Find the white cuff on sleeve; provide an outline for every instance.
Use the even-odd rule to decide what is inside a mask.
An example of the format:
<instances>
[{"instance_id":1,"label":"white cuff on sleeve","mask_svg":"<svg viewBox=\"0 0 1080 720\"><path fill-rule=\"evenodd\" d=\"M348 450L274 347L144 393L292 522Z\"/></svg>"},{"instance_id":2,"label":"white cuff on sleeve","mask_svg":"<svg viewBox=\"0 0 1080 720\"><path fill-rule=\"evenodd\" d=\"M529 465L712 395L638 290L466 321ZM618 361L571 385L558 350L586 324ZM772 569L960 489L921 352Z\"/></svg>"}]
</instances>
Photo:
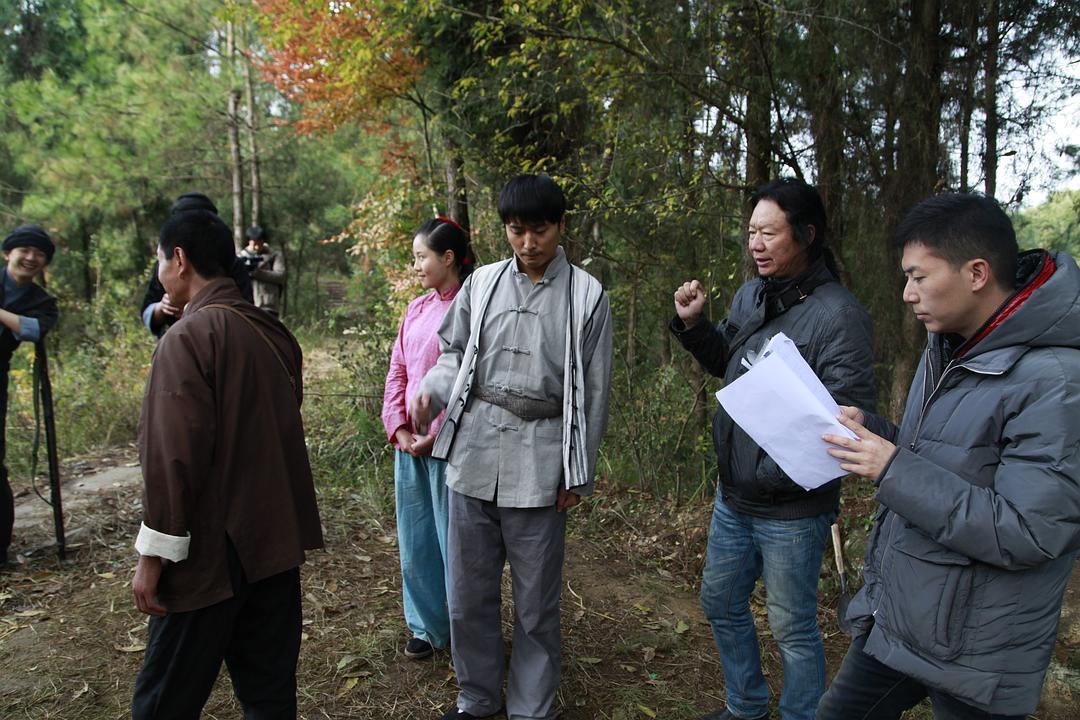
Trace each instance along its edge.
<instances>
[{"instance_id":1,"label":"white cuff on sleeve","mask_svg":"<svg viewBox=\"0 0 1080 720\"><path fill-rule=\"evenodd\" d=\"M175 562L179 562L187 559L190 543L190 532L183 537L165 534L151 528L142 523L135 544L135 550L141 555L160 557Z\"/></svg>"}]
</instances>

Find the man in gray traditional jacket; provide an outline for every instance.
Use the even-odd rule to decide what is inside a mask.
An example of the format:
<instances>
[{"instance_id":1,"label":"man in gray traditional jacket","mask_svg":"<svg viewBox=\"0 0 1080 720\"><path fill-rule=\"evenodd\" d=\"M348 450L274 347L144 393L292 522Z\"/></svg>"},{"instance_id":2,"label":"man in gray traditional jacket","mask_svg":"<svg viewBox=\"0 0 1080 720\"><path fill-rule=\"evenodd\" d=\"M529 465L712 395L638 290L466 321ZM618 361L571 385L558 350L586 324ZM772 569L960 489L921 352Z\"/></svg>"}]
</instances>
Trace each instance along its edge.
<instances>
[{"instance_id":1,"label":"man in gray traditional jacket","mask_svg":"<svg viewBox=\"0 0 1080 720\"><path fill-rule=\"evenodd\" d=\"M924 199L899 225L896 236L907 281L903 297L929 332L929 342L911 387L899 429L873 415L845 406L842 421L858 435L857 441L827 435L843 468L875 482L880 507L867 547L864 587L849 606L856 637L817 713L817 719L894 718L929 696L936 718L1023 718L1036 709L1055 639L1063 594L1080 546L1080 270L1069 255L1036 250L1019 254L1011 221L991 198L952 194Z\"/></svg>"},{"instance_id":2,"label":"man in gray traditional jacket","mask_svg":"<svg viewBox=\"0 0 1080 720\"><path fill-rule=\"evenodd\" d=\"M547 720L556 716L555 701L561 670L559 607L567 509L592 492L598 447L607 421L612 355L611 315L608 298L597 279L568 263L559 242L565 226L565 200L557 184L548 176L520 175L506 184L499 197L499 213L515 257L477 269L464 284L439 329L442 357L424 378L410 413L420 427L445 408L447 412L432 454L448 460L449 513L448 552L452 654L459 687L458 705L443 716L445 720L468 720L492 716L500 712L504 667L500 619L502 567L510 560L516 623L504 704L509 720Z\"/></svg>"}]
</instances>

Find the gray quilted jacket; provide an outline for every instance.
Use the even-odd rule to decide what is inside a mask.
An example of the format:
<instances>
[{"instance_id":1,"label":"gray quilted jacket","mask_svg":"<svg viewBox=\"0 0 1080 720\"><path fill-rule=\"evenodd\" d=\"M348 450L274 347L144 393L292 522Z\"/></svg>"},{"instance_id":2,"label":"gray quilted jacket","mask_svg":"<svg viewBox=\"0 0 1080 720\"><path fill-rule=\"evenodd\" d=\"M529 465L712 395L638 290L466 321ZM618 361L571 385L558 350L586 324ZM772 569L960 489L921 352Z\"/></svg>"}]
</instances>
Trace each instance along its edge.
<instances>
[{"instance_id":1,"label":"gray quilted jacket","mask_svg":"<svg viewBox=\"0 0 1080 720\"><path fill-rule=\"evenodd\" d=\"M998 324L957 359L949 359L948 338L932 335L911 387L901 427L891 433L899 448L881 478L877 496L880 506L867 549L864 587L852 602L848 615L868 636L865 651L883 664L988 712L1010 715L1030 713L1036 709L1057 630L1062 597L1080 545L1080 273L1074 260L1061 252L1051 257L1056 267L1040 286L1036 278L1041 270L1050 273L1050 254L1034 250L1022 256L1023 289L1031 294L1013 312L1001 311ZM870 418L871 429L890 435L881 419Z\"/></svg>"}]
</instances>

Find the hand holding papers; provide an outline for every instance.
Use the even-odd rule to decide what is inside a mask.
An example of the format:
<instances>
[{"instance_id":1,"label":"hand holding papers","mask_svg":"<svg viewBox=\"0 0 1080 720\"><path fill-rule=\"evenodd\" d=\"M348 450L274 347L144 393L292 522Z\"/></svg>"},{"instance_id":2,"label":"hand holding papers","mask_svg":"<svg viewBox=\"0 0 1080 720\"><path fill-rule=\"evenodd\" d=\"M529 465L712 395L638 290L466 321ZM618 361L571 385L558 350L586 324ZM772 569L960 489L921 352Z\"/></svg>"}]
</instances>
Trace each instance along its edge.
<instances>
[{"instance_id":1,"label":"hand holding papers","mask_svg":"<svg viewBox=\"0 0 1080 720\"><path fill-rule=\"evenodd\" d=\"M796 483L809 491L847 473L840 466L840 461L830 456L827 451L831 446L821 438L826 434L856 439L856 435L837 420L839 407L790 339L781 332L772 338L748 372L716 393L717 399L732 418Z\"/></svg>"}]
</instances>

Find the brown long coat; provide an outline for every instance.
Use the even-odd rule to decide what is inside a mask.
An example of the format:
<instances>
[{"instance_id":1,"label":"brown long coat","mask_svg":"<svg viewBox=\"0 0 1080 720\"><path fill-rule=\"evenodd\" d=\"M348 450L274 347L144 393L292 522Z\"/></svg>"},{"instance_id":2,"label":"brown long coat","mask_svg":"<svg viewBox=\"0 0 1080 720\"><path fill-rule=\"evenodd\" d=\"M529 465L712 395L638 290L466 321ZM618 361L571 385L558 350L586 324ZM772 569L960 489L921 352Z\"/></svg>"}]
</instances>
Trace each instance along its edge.
<instances>
[{"instance_id":1,"label":"brown long coat","mask_svg":"<svg viewBox=\"0 0 1080 720\"><path fill-rule=\"evenodd\" d=\"M154 353L139 424L139 452L144 482L144 524L160 533L191 537L188 558L178 563L166 563L158 586L159 600L171 612L192 611L232 597L227 558L227 537L234 545L248 582L255 582L301 565L307 549L323 547L322 534L300 412L302 397L302 352L293 335L278 321L244 300L229 277L212 280L190 301L183 318L166 333ZM207 304L226 304L246 316L275 346L289 374L265 341L241 316Z\"/></svg>"}]
</instances>

